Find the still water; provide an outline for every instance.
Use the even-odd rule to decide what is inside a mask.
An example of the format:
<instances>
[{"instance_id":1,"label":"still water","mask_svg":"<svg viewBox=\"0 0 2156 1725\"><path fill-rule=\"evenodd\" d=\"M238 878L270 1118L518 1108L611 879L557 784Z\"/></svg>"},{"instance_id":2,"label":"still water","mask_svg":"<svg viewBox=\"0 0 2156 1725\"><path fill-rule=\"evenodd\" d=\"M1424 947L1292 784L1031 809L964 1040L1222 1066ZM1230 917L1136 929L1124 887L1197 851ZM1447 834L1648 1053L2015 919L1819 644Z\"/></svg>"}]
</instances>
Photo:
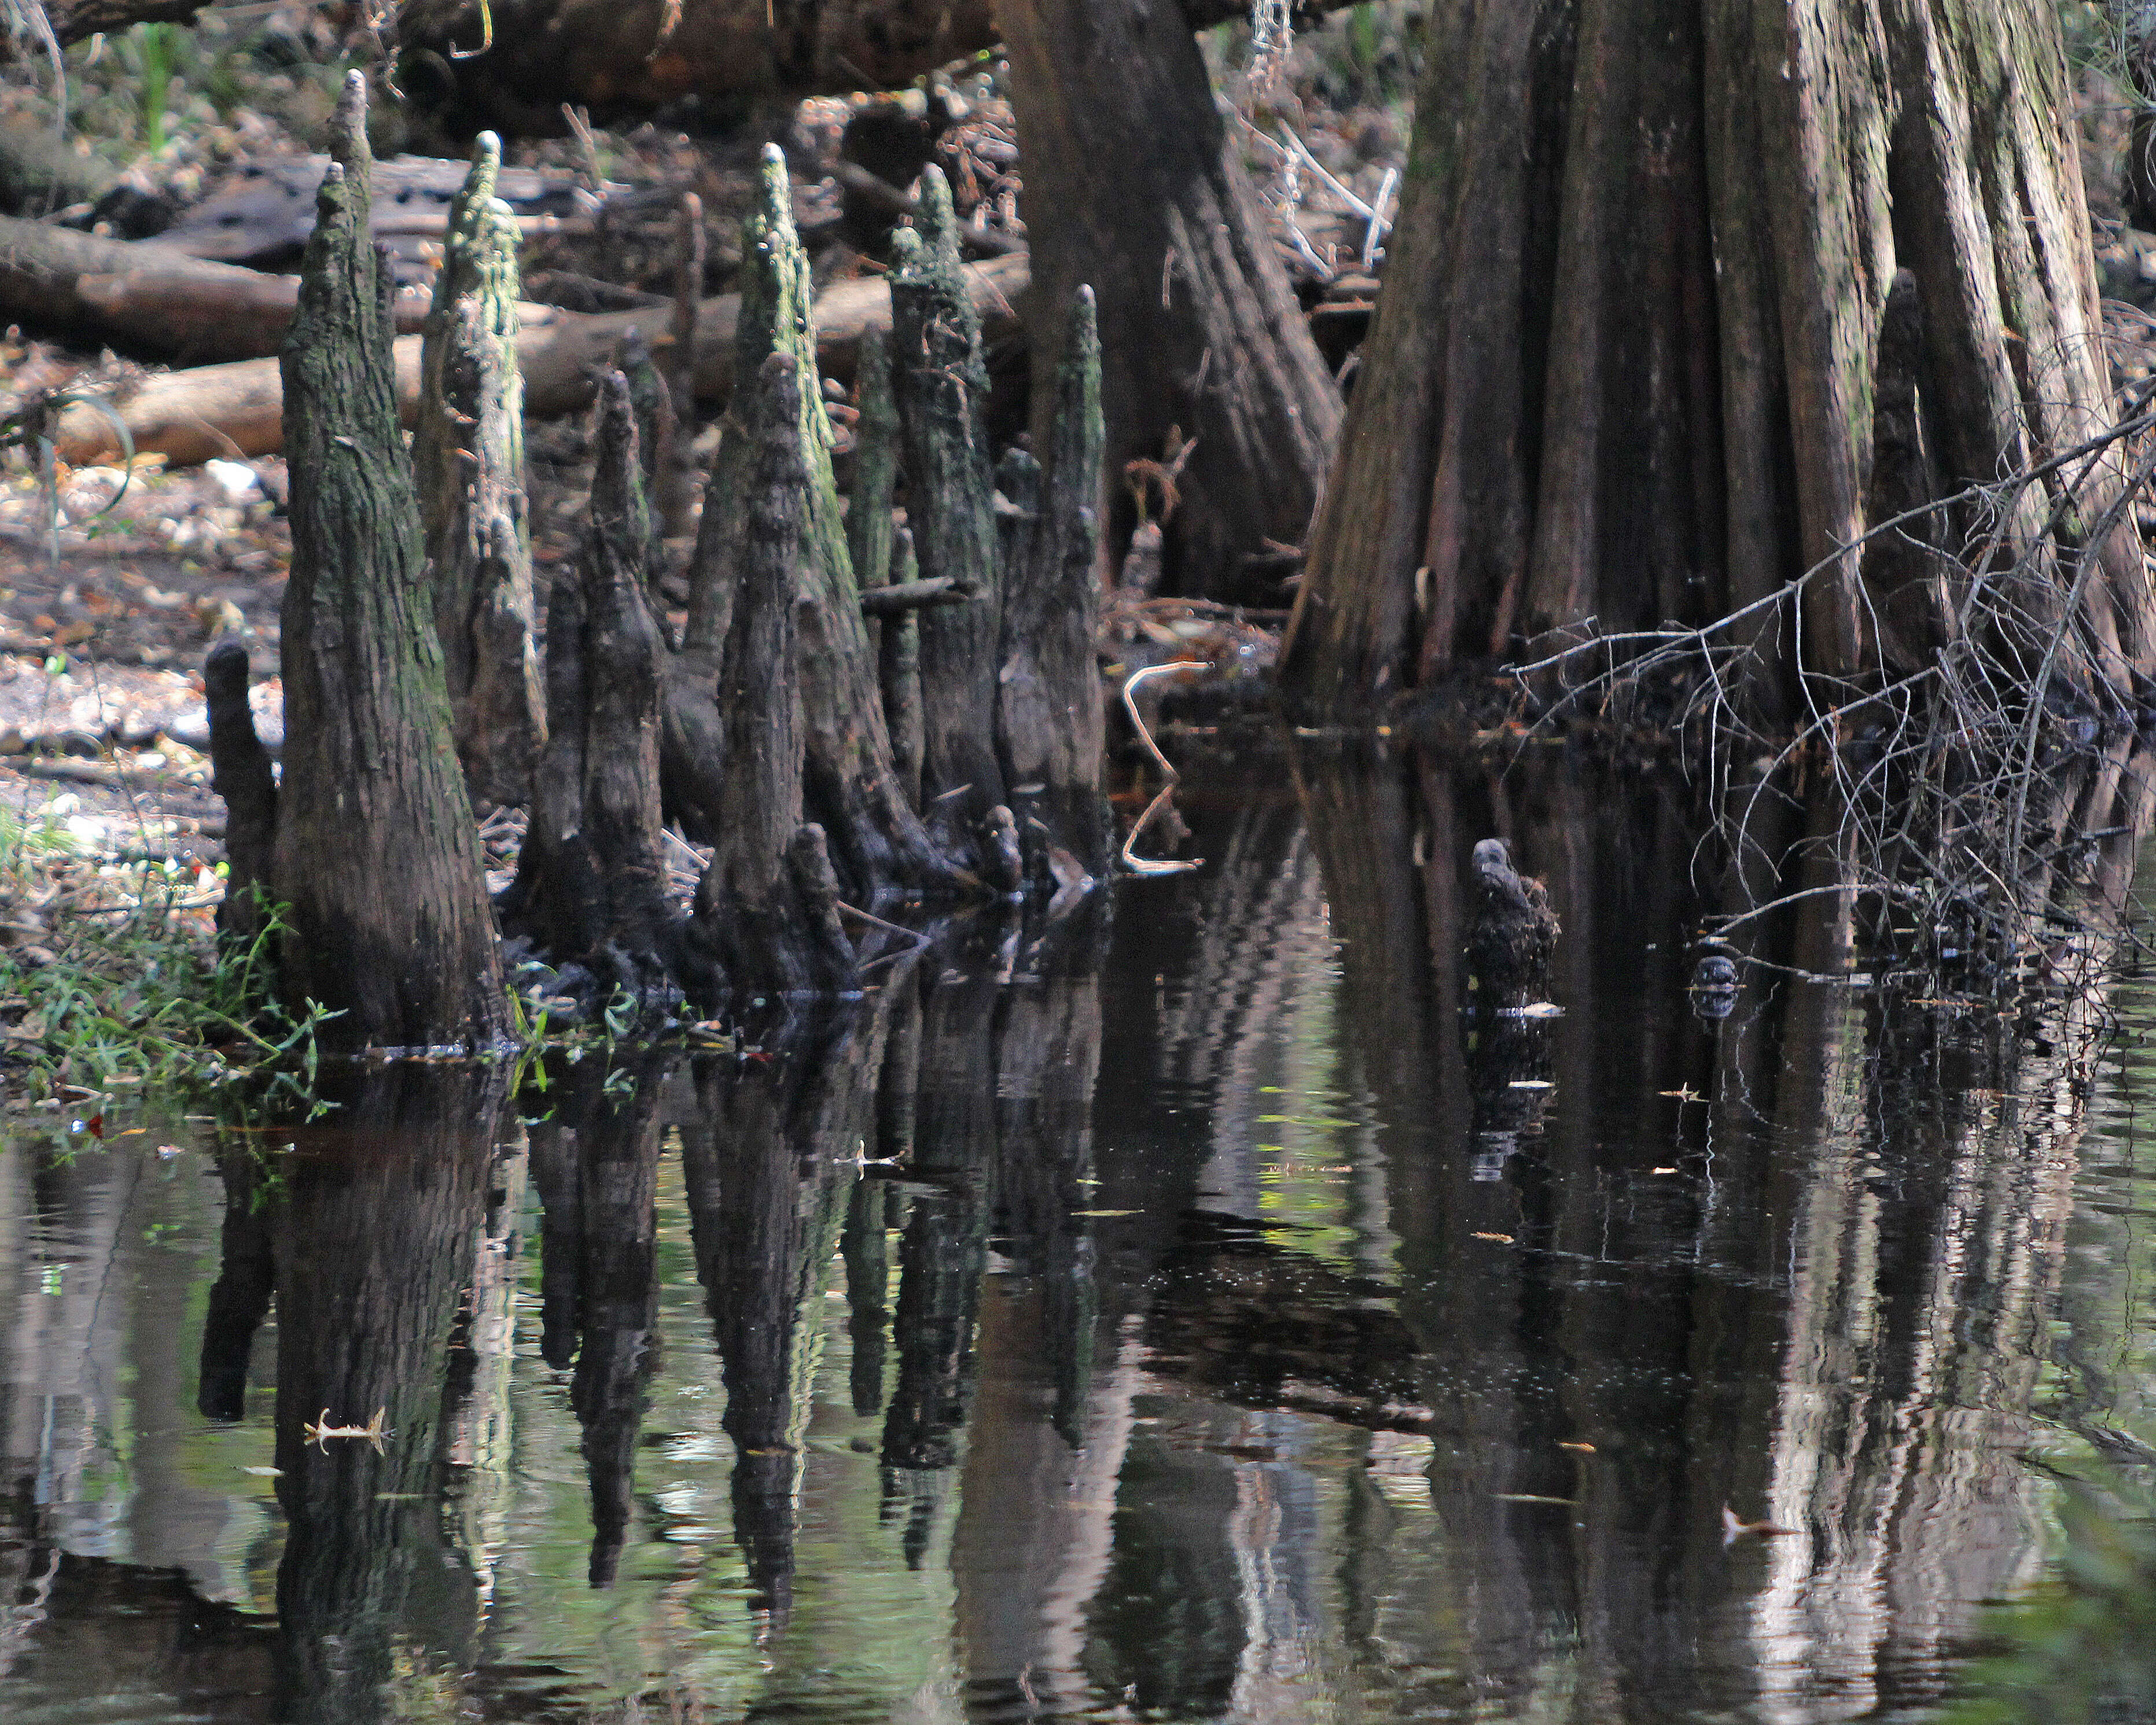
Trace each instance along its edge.
<instances>
[{"instance_id":1,"label":"still water","mask_svg":"<svg viewBox=\"0 0 2156 1725\"><path fill-rule=\"evenodd\" d=\"M852 1010L743 1058L557 1070L543 1095L437 1069L348 1078L337 1112L312 1125L108 1119L103 1145L23 1137L0 1148L0 1709L8 1722L226 1721L1767 1720L1917 1717L1950 1689L1986 1602L2040 1579L2054 1550L2052 1466L2118 1433L2153 1440L2151 1186L2137 1136L2156 1000L2131 972L1996 1016L1861 973L1831 898L1748 926L1747 984L1726 1019L1696 1011L1688 943L1712 903L1681 788L1535 766L1499 780L1384 756L1255 745L1193 773L1188 875L1124 884L1106 916L966 933ZM1565 926L1553 991L1564 1015L1470 1032L1458 976L1466 851L1493 831L1548 882ZM309 1426L367 1426L379 1407L388 1436L307 1438ZM1725 1538L1725 1514L1793 1531Z\"/></svg>"}]
</instances>

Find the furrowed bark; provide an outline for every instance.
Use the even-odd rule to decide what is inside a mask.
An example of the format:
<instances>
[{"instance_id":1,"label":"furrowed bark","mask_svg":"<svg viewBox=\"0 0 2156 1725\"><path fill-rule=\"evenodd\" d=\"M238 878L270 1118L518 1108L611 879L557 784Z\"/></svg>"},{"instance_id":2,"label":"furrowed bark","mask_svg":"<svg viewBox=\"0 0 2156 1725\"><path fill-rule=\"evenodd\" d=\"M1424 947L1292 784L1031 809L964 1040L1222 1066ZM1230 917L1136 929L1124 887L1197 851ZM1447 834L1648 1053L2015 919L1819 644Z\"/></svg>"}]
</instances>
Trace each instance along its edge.
<instances>
[{"instance_id":1,"label":"furrowed bark","mask_svg":"<svg viewBox=\"0 0 2156 1725\"><path fill-rule=\"evenodd\" d=\"M920 626L918 611L910 609L881 621L878 668L882 701L891 742L895 772L914 806L920 805L925 729L920 673ZM891 546L893 586L905 586L916 580L918 572L911 527L896 526Z\"/></svg>"},{"instance_id":2,"label":"furrowed bark","mask_svg":"<svg viewBox=\"0 0 2156 1725\"><path fill-rule=\"evenodd\" d=\"M925 721L922 798L932 826L952 845L973 845L989 809L1006 801L994 745L994 678L1001 616L994 493L982 416L988 386L977 318L963 289L949 189L939 169L932 166L922 176L921 226L894 236L897 269L892 278L894 381L903 434L910 523L924 577L947 579L973 595L970 603L926 614L921 622L921 680Z\"/></svg>"},{"instance_id":3,"label":"furrowed bark","mask_svg":"<svg viewBox=\"0 0 2156 1725\"><path fill-rule=\"evenodd\" d=\"M899 420L892 388L888 338L880 331L863 339L857 363L856 382L859 418L852 465L852 484L847 507L847 530L850 554L858 587L865 590L890 583L895 525L891 507L899 467Z\"/></svg>"},{"instance_id":4,"label":"furrowed bark","mask_svg":"<svg viewBox=\"0 0 2156 1725\"><path fill-rule=\"evenodd\" d=\"M290 926L280 952L280 987L289 1002L317 1002L345 1013L325 1028L333 1044L413 1045L495 1042L508 1024L496 944L467 796L454 752L442 656L422 572L418 502L396 413L387 267L369 242L363 76L348 77L336 119L336 166L324 182L292 332L282 357L291 460L292 571L283 603L282 665L287 725L272 886Z\"/></svg>"},{"instance_id":5,"label":"furrowed bark","mask_svg":"<svg viewBox=\"0 0 2156 1725\"><path fill-rule=\"evenodd\" d=\"M277 822L278 792L270 757L256 734L249 696L250 667L247 650L239 642L226 639L212 649L204 666L213 790L225 802L228 874L217 916L219 932L244 953L266 924L264 896L269 891Z\"/></svg>"},{"instance_id":6,"label":"furrowed bark","mask_svg":"<svg viewBox=\"0 0 2156 1725\"><path fill-rule=\"evenodd\" d=\"M1231 598L1251 596L1243 561L1274 542L1302 544L1341 424L1341 397L1309 332L1265 226L1261 209L1186 20L1174 0L1122 0L1107 6L1064 0L1000 0L997 11L1009 57L1012 96L1025 151L1024 172L1035 275L1051 318L1029 331L1035 377L1052 376L1061 334L1053 318L1086 283L1099 295L1110 475L1119 479L1132 459L1166 460L1171 431L1196 442L1168 533L1183 589ZM1132 504L1118 496L1112 537L1120 544L1136 525ZM1035 395L1035 446L1047 447L1050 410L1045 390ZM1430 8L1433 38L1455 6Z\"/></svg>"},{"instance_id":7,"label":"furrowed bark","mask_svg":"<svg viewBox=\"0 0 2156 1725\"><path fill-rule=\"evenodd\" d=\"M1096 879L1108 872L1110 831L1101 776L1106 731L1096 652L1100 592L1099 504L1104 433L1100 402L1100 354L1092 294L1082 288L1074 299L1059 367L1047 458L1031 522L1017 555L1006 559L997 726L998 748L1030 880L1045 880L1047 847L1061 845Z\"/></svg>"},{"instance_id":8,"label":"furrowed bark","mask_svg":"<svg viewBox=\"0 0 2156 1725\"><path fill-rule=\"evenodd\" d=\"M451 211L444 258L423 343L420 412L413 446L456 745L475 802L520 805L529 797L532 769L546 737L545 694L539 662L523 454L521 387L516 361L516 233L492 192L500 162L499 140L482 133L469 181Z\"/></svg>"},{"instance_id":9,"label":"furrowed bark","mask_svg":"<svg viewBox=\"0 0 2156 1725\"><path fill-rule=\"evenodd\" d=\"M532 814L513 888L502 909L506 927L529 935L553 963L578 962L641 1000L663 997L685 973L680 922L669 896L660 805L659 744L661 641L644 598L644 562L649 532L628 383L618 371L602 378L589 530L578 559L557 578L548 608L548 742L536 777Z\"/></svg>"},{"instance_id":10,"label":"furrowed bark","mask_svg":"<svg viewBox=\"0 0 2156 1725\"><path fill-rule=\"evenodd\" d=\"M746 233L743 301L737 331L736 375L750 375L774 352L795 362L799 438L808 475L798 583L808 603L801 611L800 689L806 747L803 780L806 814L824 829L840 881L856 902L896 891L952 892L967 886L967 877L931 839L896 778L830 462L832 433L819 388L807 260L795 233L783 154L766 148L760 201ZM733 410L714 466L694 562L685 654L710 653L731 635L723 627L744 536L747 466L756 449L742 413Z\"/></svg>"},{"instance_id":11,"label":"furrowed bark","mask_svg":"<svg viewBox=\"0 0 2156 1725\"><path fill-rule=\"evenodd\" d=\"M655 501L676 438L677 426L670 386L655 362L649 342L639 326L625 330L615 357L615 365L627 379L637 433L644 496ZM649 542L644 559L644 573L654 591L665 567L665 526L654 506L649 516Z\"/></svg>"},{"instance_id":12,"label":"furrowed bark","mask_svg":"<svg viewBox=\"0 0 2156 1725\"><path fill-rule=\"evenodd\" d=\"M696 915L700 938L716 952L737 999L833 992L822 932L829 906L814 902L791 853L802 831L804 738L796 617L804 608L796 574L809 520L811 480L803 446L798 367L793 354L779 351L764 361L752 480L740 556L740 590L732 608L720 707L726 726L723 819L711 865L697 890Z\"/></svg>"},{"instance_id":13,"label":"furrowed bark","mask_svg":"<svg viewBox=\"0 0 2156 1725\"><path fill-rule=\"evenodd\" d=\"M1977 542L1976 508L1939 509L1920 544L1856 548L1881 519L2025 472L2099 435L2112 413L2057 13L2032 0L1828 0L1793 8L1722 0L1540 0L1517 8L1438 9L1387 282L1284 652L1284 677L1317 710L1347 715L1488 659L1532 657L1536 642L1709 623L1819 570L1791 599L1763 605L1721 644L1752 647L1737 690L1750 718L1774 724L1798 709L1799 669L1830 693L1922 671L1943 642L1993 654L2007 683L2047 665L2071 700L2119 713L2156 661L2156 608L2130 526L2080 544L2126 481L2117 452L2094 460L2062 529L2049 521L2058 497L2038 484L2002 491L1989 547ZM1973 644L1956 640L1976 575L1988 583ZM1953 571L1934 553L1948 547L1993 566Z\"/></svg>"}]
</instances>

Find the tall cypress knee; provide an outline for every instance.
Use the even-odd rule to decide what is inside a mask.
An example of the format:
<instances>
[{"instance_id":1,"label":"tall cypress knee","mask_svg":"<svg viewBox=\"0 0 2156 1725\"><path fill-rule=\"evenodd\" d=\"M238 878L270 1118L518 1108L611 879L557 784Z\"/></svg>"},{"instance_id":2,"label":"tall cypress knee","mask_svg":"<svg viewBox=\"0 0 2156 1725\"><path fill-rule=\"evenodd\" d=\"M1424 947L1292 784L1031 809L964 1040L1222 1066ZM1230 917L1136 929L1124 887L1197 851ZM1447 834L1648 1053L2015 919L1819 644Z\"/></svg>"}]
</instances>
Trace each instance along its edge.
<instances>
[{"instance_id":1,"label":"tall cypress knee","mask_svg":"<svg viewBox=\"0 0 2156 1725\"><path fill-rule=\"evenodd\" d=\"M465 185L453 203L422 347L420 406L413 449L457 749L475 798L502 804L522 803L546 733L523 459L521 379L516 355L518 231L508 207L494 197L501 148L493 133L481 133Z\"/></svg>"},{"instance_id":2,"label":"tall cypress knee","mask_svg":"<svg viewBox=\"0 0 2156 1725\"><path fill-rule=\"evenodd\" d=\"M989 809L1005 801L1002 770L994 750L995 682L1001 617L993 486L982 415L988 386L977 315L963 283L949 188L940 170L932 166L923 175L919 233L895 235L899 267L892 278L893 350L908 486L908 512L924 577L947 578L972 596L967 603L937 608L921 617L920 670L926 726L922 805L938 828L972 843Z\"/></svg>"},{"instance_id":3,"label":"tall cypress knee","mask_svg":"<svg viewBox=\"0 0 2156 1725\"><path fill-rule=\"evenodd\" d=\"M602 377L589 528L577 563L557 579L549 608L549 743L536 779L532 817L505 920L532 933L554 958L628 968L610 979L634 995L665 985L680 970L679 918L670 896L660 819L659 762L661 640L644 598L644 561L649 541L633 400L622 372Z\"/></svg>"},{"instance_id":4,"label":"tall cypress knee","mask_svg":"<svg viewBox=\"0 0 2156 1725\"><path fill-rule=\"evenodd\" d=\"M797 588L817 603L802 608L800 661L806 811L826 829L833 862L845 888L865 899L890 891L953 892L966 883L955 862L930 837L895 773L871 645L862 615L829 454L834 436L816 380L814 340L809 316L809 269L791 216L791 197L783 154L772 146L764 151L758 203L745 227L742 309L737 327L736 378L752 380L769 355L781 352L795 362L801 453L808 478ZM709 487L691 572L690 613L682 657L716 667L741 572L755 450L742 391L731 408Z\"/></svg>"},{"instance_id":5,"label":"tall cypress knee","mask_svg":"<svg viewBox=\"0 0 2156 1725\"><path fill-rule=\"evenodd\" d=\"M496 942L469 801L454 750L442 653L423 573L418 501L396 409L389 275L368 234L371 160L364 133L364 78L347 78L302 274L299 305L280 357L294 553L281 617L286 739L272 884L290 927L280 952L280 986L288 999L341 1009L324 1035L339 1045L408 1045L497 1040L508 1024Z\"/></svg>"},{"instance_id":6,"label":"tall cypress knee","mask_svg":"<svg viewBox=\"0 0 2156 1725\"><path fill-rule=\"evenodd\" d=\"M1031 875L1049 845L1063 846L1096 878L1106 875L1111 838L1101 777L1105 726L1096 646L1099 612L1100 508L1104 440L1099 343L1092 292L1082 287L1074 297L1055 382L1050 438L1029 531L1005 565L997 721L998 745Z\"/></svg>"},{"instance_id":7,"label":"tall cypress knee","mask_svg":"<svg viewBox=\"0 0 2156 1725\"><path fill-rule=\"evenodd\" d=\"M794 852L803 825L805 739L797 619L818 603L800 595L798 569L811 510L811 471L801 434L801 377L793 356L781 351L766 357L756 382L756 461L742 541L739 589L732 608L720 706L726 727L723 821L711 863L699 886L695 912L701 938L715 949L737 997L822 993L850 978L850 953L837 966L827 961L837 890L816 834L808 854Z\"/></svg>"}]
</instances>

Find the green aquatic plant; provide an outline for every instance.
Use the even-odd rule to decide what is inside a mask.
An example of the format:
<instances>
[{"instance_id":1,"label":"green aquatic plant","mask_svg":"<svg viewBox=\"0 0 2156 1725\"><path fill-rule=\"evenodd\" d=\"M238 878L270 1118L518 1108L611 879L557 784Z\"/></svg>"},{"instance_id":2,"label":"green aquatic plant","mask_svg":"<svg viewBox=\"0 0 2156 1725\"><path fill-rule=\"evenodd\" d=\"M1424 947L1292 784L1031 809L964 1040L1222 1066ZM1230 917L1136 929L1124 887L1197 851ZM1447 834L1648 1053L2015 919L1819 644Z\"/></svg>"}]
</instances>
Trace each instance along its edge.
<instances>
[{"instance_id":1,"label":"green aquatic plant","mask_svg":"<svg viewBox=\"0 0 2156 1725\"><path fill-rule=\"evenodd\" d=\"M2023 1599L2000 1609L1992 1621L1999 1650L1971 1668L1964 1697L1946 1716L1946 1725L2114 1725L2156 1717L2156 1466L2135 1463L2113 1466L2099 1477L2067 1479L2056 1507L2064 1539L2054 1577Z\"/></svg>"},{"instance_id":2,"label":"green aquatic plant","mask_svg":"<svg viewBox=\"0 0 2156 1725\"><path fill-rule=\"evenodd\" d=\"M0 1092L15 1102L115 1100L255 1073L297 1096L311 1096L316 1074L318 1029L331 1014L316 1006L295 1013L275 1000L270 988L270 956L282 925L270 906L254 939L244 943L217 941L208 911L219 894L199 892L200 877L171 863L103 864L81 855L64 824L0 814L0 931L12 938L0 951Z\"/></svg>"}]
</instances>

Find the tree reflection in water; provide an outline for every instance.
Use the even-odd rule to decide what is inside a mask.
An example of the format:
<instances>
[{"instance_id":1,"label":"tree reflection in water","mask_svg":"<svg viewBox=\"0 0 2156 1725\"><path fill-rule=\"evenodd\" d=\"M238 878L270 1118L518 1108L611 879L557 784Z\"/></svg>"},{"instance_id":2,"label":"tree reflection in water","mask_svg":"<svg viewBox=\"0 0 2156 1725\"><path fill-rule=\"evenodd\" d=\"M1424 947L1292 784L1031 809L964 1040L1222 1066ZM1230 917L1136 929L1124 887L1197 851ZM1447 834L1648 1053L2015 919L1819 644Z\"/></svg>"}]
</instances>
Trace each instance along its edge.
<instances>
[{"instance_id":1,"label":"tree reflection in water","mask_svg":"<svg viewBox=\"0 0 2156 1725\"><path fill-rule=\"evenodd\" d=\"M127 1414L95 1362L180 1336L188 1296L130 1243L120 1174L0 1157L38 1251L105 1255L104 1281L151 1288L121 1317L64 1286L38 1301L25 1246L0 1268L9 1353L0 1451L13 1493L0 1568L16 1587L0 1656L57 1717L64 1661L123 1670L172 1717L632 1717L639 1705L714 1717L1287 1718L1326 1708L1421 1717L1513 1717L1553 1705L1598 1722L1742 1713L1798 1720L1925 1706L1951 1678L1976 1604L2031 1577L2045 1486L2022 1460L2043 1420L2123 1441L2105 1349L2145 1317L2066 1253L2107 998L2100 966L2132 854L2123 839L2096 855L2086 921L2006 1014L1934 997L1913 975L1855 987L1861 907L1826 893L1732 930L1741 979L1726 1017L1691 1009L1695 938L1712 911L1835 880L1825 814L1784 803L1741 867L1716 864L1683 787L1533 762L1506 774L1312 740L1185 808L1210 868L1126 891L1055 927L989 917L855 1004L798 1016L747 1055L557 1068L521 1128L495 1077L424 1066L353 1075L339 1111L265 1158L259 1132L218 1140L226 1200L190 1398L212 1421L246 1420L264 1317L276 1322L277 1620L200 1601L150 1564L186 1561L185 1481L150 1413ZM1548 1021L1475 1014L1460 973L1466 854L1493 833L1547 883L1563 925ZM542 1553L573 1542L611 1647L536 1639L580 1588ZM102 1445L136 1466L124 1543L95 1532ZM2116 772L2060 819L2138 828ZM306 1421L362 1424L381 1405L395 1439L305 1445ZM1722 1507L1796 1533L1723 1541Z\"/></svg>"}]
</instances>

